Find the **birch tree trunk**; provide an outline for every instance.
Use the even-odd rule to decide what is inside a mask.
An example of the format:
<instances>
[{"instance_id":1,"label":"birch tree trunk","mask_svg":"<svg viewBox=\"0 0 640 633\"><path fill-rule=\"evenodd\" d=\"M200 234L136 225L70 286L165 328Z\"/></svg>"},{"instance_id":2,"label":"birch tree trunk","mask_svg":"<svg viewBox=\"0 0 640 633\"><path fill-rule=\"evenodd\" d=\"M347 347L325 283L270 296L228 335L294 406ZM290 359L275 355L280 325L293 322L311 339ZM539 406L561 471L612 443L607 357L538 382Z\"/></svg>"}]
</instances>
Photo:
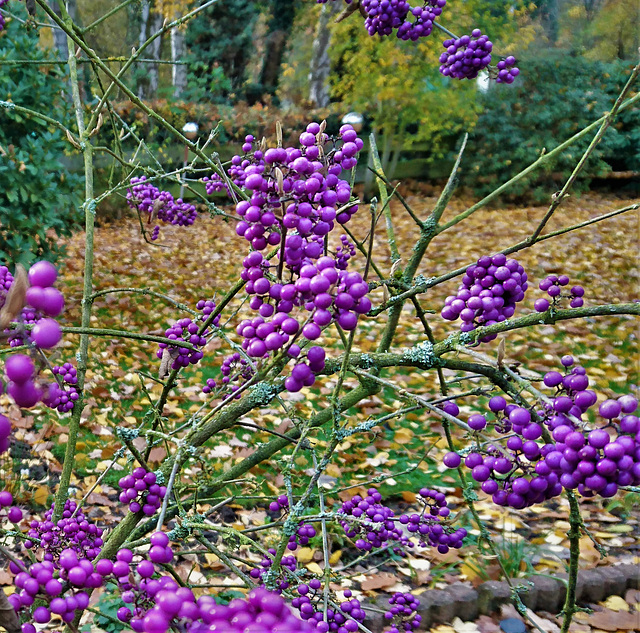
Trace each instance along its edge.
<instances>
[{"instance_id":1,"label":"birch tree trunk","mask_svg":"<svg viewBox=\"0 0 640 633\"><path fill-rule=\"evenodd\" d=\"M172 83L174 91L174 97L180 98L186 87L187 81L187 77L186 66L181 64L174 64L172 67ZM184 39L184 33L178 28L171 29L171 58L173 62L183 61L185 52Z\"/></svg>"},{"instance_id":2,"label":"birch tree trunk","mask_svg":"<svg viewBox=\"0 0 640 633\"><path fill-rule=\"evenodd\" d=\"M159 65L154 63L147 66L149 86L149 97L153 97L156 95L159 85ZM160 12L153 12L151 15L151 24L150 33L156 33L161 29L164 19ZM149 57L156 60L160 60L162 37L157 37L152 43L149 50L150 54Z\"/></svg>"},{"instance_id":3,"label":"birch tree trunk","mask_svg":"<svg viewBox=\"0 0 640 633\"><path fill-rule=\"evenodd\" d=\"M143 0L142 5L139 39L139 49L144 44L148 37L148 27L150 12L150 0ZM150 90L148 88L149 79L143 64L138 64L137 96L141 99L148 98Z\"/></svg>"},{"instance_id":4,"label":"birch tree trunk","mask_svg":"<svg viewBox=\"0 0 640 633\"><path fill-rule=\"evenodd\" d=\"M309 76L310 89L309 94L309 100L316 107L327 107L330 101L328 80L330 72L330 66L329 51L331 38L330 21L341 7L338 3L332 2L322 6L313 44L311 65Z\"/></svg>"}]
</instances>

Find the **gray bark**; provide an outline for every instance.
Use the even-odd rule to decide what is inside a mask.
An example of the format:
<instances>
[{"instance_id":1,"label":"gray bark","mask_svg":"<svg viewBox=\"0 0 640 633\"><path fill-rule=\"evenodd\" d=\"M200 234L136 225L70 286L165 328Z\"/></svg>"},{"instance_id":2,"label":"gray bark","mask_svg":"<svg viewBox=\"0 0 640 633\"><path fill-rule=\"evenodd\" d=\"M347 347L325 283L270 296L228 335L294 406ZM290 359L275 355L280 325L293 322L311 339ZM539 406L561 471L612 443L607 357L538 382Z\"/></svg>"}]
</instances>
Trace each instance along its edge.
<instances>
[{"instance_id":1,"label":"gray bark","mask_svg":"<svg viewBox=\"0 0 640 633\"><path fill-rule=\"evenodd\" d=\"M66 34L60 28L53 28L53 35L55 48L60 59L67 59L68 57L67 41ZM48 4L59 17L61 13L57 0L49 0Z\"/></svg>"},{"instance_id":2,"label":"gray bark","mask_svg":"<svg viewBox=\"0 0 640 633\"><path fill-rule=\"evenodd\" d=\"M139 39L139 48L143 46L148 37L147 33L150 13L150 0L143 0L142 5ZM148 77L144 69L144 65L138 65L138 71L137 94L140 99L145 99L148 95L147 85L148 83Z\"/></svg>"},{"instance_id":3,"label":"gray bark","mask_svg":"<svg viewBox=\"0 0 640 633\"><path fill-rule=\"evenodd\" d=\"M63 60L67 60L69 55L68 49L67 38L66 34L59 28L52 29L54 41L54 44L58 57ZM67 0L66 5L67 10L71 18L76 22L77 12L77 0ZM60 7L57 0L48 0L48 3L51 9L59 16L61 16ZM70 102L72 98L70 82L67 84L68 89L65 94L65 96Z\"/></svg>"},{"instance_id":4,"label":"gray bark","mask_svg":"<svg viewBox=\"0 0 640 633\"><path fill-rule=\"evenodd\" d=\"M315 107L327 107L330 101L328 80L330 72L330 65L329 50L331 38L331 32L329 25L331 19L341 7L340 3L331 2L323 5L318 22L312 50L312 56L309 77L310 90L309 99Z\"/></svg>"},{"instance_id":5,"label":"gray bark","mask_svg":"<svg viewBox=\"0 0 640 633\"><path fill-rule=\"evenodd\" d=\"M149 96L152 97L156 95L159 84L159 68L158 64L150 64L147 69L149 81ZM164 19L161 13L157 12L151 13L151 33L155 33L161 30ZM153 59L160 59L162 37L157 37L152 43L149 50L150 54L149 57Z\"/></svg>"},{"instance_id":6,"label":"gray bark","mask_svg":"<svg viewBox=\"0 0 640 633\"><path fill-rule=\"evenodd\" d=\"M181 64L172 66L172 83L174 91L174 97L180 98L186 87L187 79L186 66ZM184 33L178 28L171 29L171 57L172 61L183 61L184 55Z\"/></svg>"}]
</instances>

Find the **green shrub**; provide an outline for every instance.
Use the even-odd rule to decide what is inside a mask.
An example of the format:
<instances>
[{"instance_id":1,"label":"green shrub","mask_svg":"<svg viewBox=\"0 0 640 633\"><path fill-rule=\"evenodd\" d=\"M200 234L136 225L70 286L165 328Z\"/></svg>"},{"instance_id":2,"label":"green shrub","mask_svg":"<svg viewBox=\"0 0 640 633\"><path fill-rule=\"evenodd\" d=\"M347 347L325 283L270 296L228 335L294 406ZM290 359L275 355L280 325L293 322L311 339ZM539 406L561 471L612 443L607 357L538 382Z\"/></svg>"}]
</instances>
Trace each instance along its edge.
<instances>
[{"instance_id":1,"label":"green shrub","mask_svg":"<svg viewBox=\"0 0 640 633\"><path fill-rule=\"evenodd\" d=\"M610 110L620 90L630 75L631 65L622 62L606 63L581 59L559 51L537 59L520 59L519 64L522 72L513 85L495 84L481 98L482 112L473 133L466 158L464 182L474 188L477 194L483 195L522 170L545 151L549 151ZM640 167L640 110L631 108L620 114L593 153L579 179L578 189L585 189L593 178L603 176L612 169L637 171ZM541 200L568 177L594 136L595 130L563 153L562 157L519 182L512 190L513 196L521 196L531 191L535 199Z\"/></svg>"},{"instance_id":2,"label":"green shrub","mask_svg":"<svg viewBox=\"0 0 640 633\"><path fill-rule=\"evenodd\" d=\"M79 177L70 173L64 164L64 153L69 146L62 132L41 121L26 117L12 109L0 108L0 262L17 262L28 263L36 258L54 259L60 252L59 237L69 234L78 223L80 216L79 208L82 183ZM63 96L66 86L60 70L36 64L0 65L0 99L41 112L57 120L68 120L63 110L66 106ZM38 47L38 32L28 30L16 20L11 20L0 36L0 60L34 60L51 58L53 54Z\"/></svg>"}]
</instances>

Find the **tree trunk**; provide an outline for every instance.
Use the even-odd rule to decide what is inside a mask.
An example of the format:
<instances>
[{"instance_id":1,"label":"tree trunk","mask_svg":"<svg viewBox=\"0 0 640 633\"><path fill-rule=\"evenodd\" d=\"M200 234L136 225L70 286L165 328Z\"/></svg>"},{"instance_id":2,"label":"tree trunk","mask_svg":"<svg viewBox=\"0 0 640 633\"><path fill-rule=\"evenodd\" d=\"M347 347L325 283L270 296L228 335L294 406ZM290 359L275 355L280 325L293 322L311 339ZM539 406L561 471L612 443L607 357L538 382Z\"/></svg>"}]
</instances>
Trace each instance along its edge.
<instances>
[{"instance_id":1,"label":"tree trunk","mask_svg":"<svg viewBox=\"0 0 640 633\"><path fill-rule=\"evenodd\" d=\"M150 13L150 0L143 0L142 5L139 39L139 49L143 46L148 37L147 33ZM148 87L149 78L145 70L145 64L138 64L137 91L137 95L141 100L147 97L149 92Z\"/></svg>"},{"instance_id":2,"label":"tree trunk","mask_svg":"<svg viewBox=\"0 0 640 633\"><path fill-rule=\"evenodd\" d=\"M186 87L187 81L186 66L181 64L176 64L172 66L172 83L174 91L174 97L180 98ZM184 55L184 34L179 27L171 29L171 58L173 62L183 61Z\"/></svg>"},{"instance_id":3,"label":"tree trunk","mask_svg":"<svg viewBox=\"0 0 640 633\"><path fill-rule=\"evenodd\" d=\"M331 19L341 7L338 3L332 2L322 6L313 45L312 56L309 78L310 88L309 99L315 107L327 107L330 101L328 80L330 72L330 64L329 51L331 36L329 25Z\"/></svg>"},{"instance_id":4,"label":"tree trunk","mask_svg":"<svg viewBox=\"0 0 640 633\"><path fill-rule=\"evenodd\" d=\"M272 0L273 14L269 24L269 31L266 38L266 53L260 77L260 82L265 93L274 94L278 85L280 69L285 50L288 37L292 29L295 16L295 0Z\"/></svg>"},{"instance_id":5,"label":"tree trunk","mask_svg":"<svg viewBox=\"0 0 640 633\"><path fill-rule=\"evenodd\" d=\"M58 57L63 60L67 60L69 55L66 33L58 28L54 28L53 31L54 44ZM66 3L67 10L71 18L76 22L77 12L77 0L68 0ZM48 0L48 4L55 14L61 17L61 10L57 0ZM65 98L71 101L72 98L70 82L68 85L68 89L65 93Z\"/></svg>"},{"instance_id":6,"label":"tree trunk","mask_svg":"<svg viewBox=\"0 0 640 633\"><path fill-rule=\"evenodd\" d=\"M546 0L546 2L541 6L540 11L541 24L550 43L554 46L556 45L558 39L559 21L559 0Z\"/></svg>"},{"instance_id":7,"label":"tree trunk","mask_svg":"<svg viewBox=\"0 0 640 633\"><path fill-rule=\"evenodd\" d=\"M67 38L65 32L58 28L53 28L53 36L55 48L60 59L66 60L68 57ZM57 0L49 0L48 4L58 17L61 15L60 9Z\"/></svg>"},{"instance_id":8,"label":"tree trunk","mask_svg":"<svg viewBox=\"0 0 640 633\"><path fill-rule=\"evenodd\" d=\"M149 82L149 97L151 98L156 95L159 85L159 65L154 63L149 65L147 69ZM164 19L161 13L157 12L151 13L151 34L158 32L162 27ZM162 37L157 37L152 43L149 50L149 57L155 60L159 60L161 51Z\"/></svg>"}]
</instances>

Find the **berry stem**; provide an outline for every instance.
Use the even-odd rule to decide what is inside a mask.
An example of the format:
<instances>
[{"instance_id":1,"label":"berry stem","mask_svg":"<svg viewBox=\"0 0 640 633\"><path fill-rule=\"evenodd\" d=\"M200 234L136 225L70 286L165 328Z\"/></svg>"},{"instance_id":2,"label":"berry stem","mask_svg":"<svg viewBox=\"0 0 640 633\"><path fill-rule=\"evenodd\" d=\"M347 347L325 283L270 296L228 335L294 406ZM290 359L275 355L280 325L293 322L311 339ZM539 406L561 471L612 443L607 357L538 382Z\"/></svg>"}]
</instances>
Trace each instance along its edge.
<instances>
[{"instance_id":1,"label":"berry stem","mask_svg":"<svg viewBox=\"0 0 640 633\"><path fill-rule=\"evenodd\" d=\"M92 306L91 297L93 289L94 239L94 226L96 209L94 197L93 148L85 127L83 103L80 95L75 48L70 37L68 37L68 61L73 101L81 149L83 154L85 185L85 200L84 204L85 220L85 245L83 289L81 325L85 330L90 328ZM90 337L86 332L81 334L77 358L77 388L79 398L74 407L69 424L68 440L66 446L63 467L57 492L55 498L53 521L57 522L61 518L68 495L68 491L75 460L76 446L81 416L84 406L84 385ZM66 33L72 33L74 28L73 22L63 3L59 3L65 29Z\"/></svg>"},{"instance_id":2,"label":"berry stem","mask_svg":"<svg viewBox=\"0 0 640 633\"><path fill-rule=\"evenodd\" d=\"M568 633L573 616L576 612L576 592L577 578L580 554L580 530L583 523L578 502L573 492L566 490L566 495L568 499L570 507L569 519L570 527L568 534L570 545L570 557L567 590L563 611L563 620L561 633Z\"/></svg>"},{"instance_id":3,"label":"berry stem","mask_svg":"<svg viewBox=\"0 0 640 633\"><path fill-rule=\"evenodd\" d=\"M377 182L380 195L380 201L383 206L383 212L385 216L387 236L387 240L391 254L391 260L394 264L401 259L397 246L395 232L392 220L391 211L389 204L390 198L388 194L386 186L382 178L376 177ZM372 131L369 138L370 144L370 149L372 156L375 172L383 173L383 170L376 143L375 135Z\"/></svg>"},{"instance_id":4,"label":"berry stem","mask_svg":"<svg viewBox=\"0 0 640 633\"><path fill-rule=\"evenodd\" d=\"M433 26L435 27L446 34L450 37L456 40L460 38L445 27L438 23L434 21Z\"/></svg>"}]
</instances>

